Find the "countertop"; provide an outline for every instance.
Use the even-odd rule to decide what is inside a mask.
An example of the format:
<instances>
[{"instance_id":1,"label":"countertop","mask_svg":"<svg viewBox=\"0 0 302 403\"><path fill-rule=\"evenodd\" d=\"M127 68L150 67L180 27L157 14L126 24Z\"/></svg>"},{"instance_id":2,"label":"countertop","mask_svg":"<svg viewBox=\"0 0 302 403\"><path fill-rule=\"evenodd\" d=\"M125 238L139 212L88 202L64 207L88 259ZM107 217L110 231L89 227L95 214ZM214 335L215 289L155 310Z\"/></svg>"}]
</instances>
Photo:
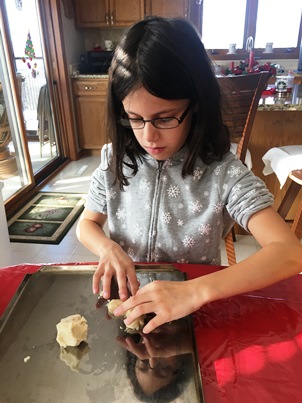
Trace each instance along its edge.
<instances>
[{"instance_id":1,"label":"countertop","mask_svg":"<svg viewBox=\"0 0 302 403\"><path fill-rule=\"evenodd\" d=\"M295 84L293 88L291 93L285 93L285 95L279 96L276 93L271 95L262 95L262 96L259 102L258 111L281 111L279 110L288 111L302 111L302 84Z\"/></svg>"},{"instance_id":2,"label":"countertop","mask_svg":"<svg viewBox=\"0 0 302 403\"><path fill-rule=\"evenodd\" d=\"M278 96L276 93L271 95L262 95L262 96L259 102L258 111L302 111L302 84L295 84L293 88L291 93L287 93L282 96ZM109 76L106 74L74 74L70 76L73 79L107 79ZM273 84L268 87L273 88Z\"/></svg>"}]
</instances>

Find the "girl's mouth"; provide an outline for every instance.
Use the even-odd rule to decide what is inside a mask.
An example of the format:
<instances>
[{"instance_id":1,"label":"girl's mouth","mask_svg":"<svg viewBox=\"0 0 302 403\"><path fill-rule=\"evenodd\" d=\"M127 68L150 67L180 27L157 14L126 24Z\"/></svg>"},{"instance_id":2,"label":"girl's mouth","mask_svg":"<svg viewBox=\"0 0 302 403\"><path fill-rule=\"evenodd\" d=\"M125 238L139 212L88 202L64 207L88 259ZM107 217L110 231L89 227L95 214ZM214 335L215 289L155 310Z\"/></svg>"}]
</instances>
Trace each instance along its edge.
<instances>
[{"instance_id":1,"label":"girl's mouth","mask_svg":"<svg viewBox=\"0 0 302 403\"><path fill-rule=\"evenodd\" d=\"M165 149L165 147L146 147L146 149L148 152L149 153L155 155L162 153Z\"/></svg>"}]
</instances>

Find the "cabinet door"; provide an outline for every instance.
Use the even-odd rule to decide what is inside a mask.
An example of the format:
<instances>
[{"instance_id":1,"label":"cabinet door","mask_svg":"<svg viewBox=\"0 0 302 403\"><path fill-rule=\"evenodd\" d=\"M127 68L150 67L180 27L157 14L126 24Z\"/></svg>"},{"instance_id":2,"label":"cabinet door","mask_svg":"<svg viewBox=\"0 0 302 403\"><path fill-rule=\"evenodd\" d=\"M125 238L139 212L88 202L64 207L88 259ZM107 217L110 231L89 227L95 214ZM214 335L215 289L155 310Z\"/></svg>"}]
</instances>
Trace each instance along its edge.
<instances>
[{"instance_id":1,"label":"cabinet door","mask_svg":"<svg viewBox=\"0 0 302 403\"><path fill-rule=\"evenodd\" d=\"M76 0L75 5L75 23L78 28L97 28L108 27L109 23L109 0Z\"/></svg>"},{"instance_id":2,"label":"cabinet door","mask_svg":"<svg viewBox=\"0 0 302 403\"><path fill-rule=\"evenodd\" d=\"M188 4L189 0L146 0L146 15L155 15L159 16L172 18L179 17L188 17Z\"/></svg>"},{"instance_id":3,"label":"cabinet door","mask_svg":"<svg viewBox=\"0 0 302 403\"><path fill-rule=\"evenodd\" d=\"M75 99L76 112L76 116L78 127L79 145L81 149L91 149L93 150L102 148L106 141L106 136L104 124L105 114L105 110L106 98L99 96L93 96L89 97L81 96Z\"/></svg>"},{"instance_id":4,"label":"cabinet door","mask_svg":"<svg viewBox=\"0 0 302 403\"><path fill-rule=\"evenodd\" d=\"M114 26L121 27L125 27L129 26L138 21L144 19L144 0L129 0L125 2L124 0L110 0L110 23L113 28Z\"/></svg>"},{"instance_id":5,"label":"cabinet door","mask_svg":"<svg viewBox=\"0 0 302 403\"><path fill-rule=\"evenodd\" d=\"M100 149L105 143L106 139L106 135L104 123L105 119L106 94L107 90L108 80L104 79L97 80L95 79L75 79L73 83L73 90L75 98L75 109L79 144L80 148L93 150Z\"/></svg>"}]
</instances>

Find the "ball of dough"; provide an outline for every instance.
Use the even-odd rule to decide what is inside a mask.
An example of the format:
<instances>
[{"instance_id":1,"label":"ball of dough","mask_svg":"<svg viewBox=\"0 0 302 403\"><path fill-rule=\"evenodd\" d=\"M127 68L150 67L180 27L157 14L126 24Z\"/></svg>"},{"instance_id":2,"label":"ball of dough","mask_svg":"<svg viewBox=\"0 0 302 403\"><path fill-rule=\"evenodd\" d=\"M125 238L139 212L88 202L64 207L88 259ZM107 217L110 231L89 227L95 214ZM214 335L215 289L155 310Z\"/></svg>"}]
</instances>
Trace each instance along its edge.
<instances>
[{"instance_id":1,"label":"ball of dough","mask_svg":"<svg viewBox=\"0 0 302 403\"><path fill-rule=\"evenodd\" d=\"M112 299L107 305L108 313L110 316L115 317L113 311L114 313L114 310L124 302L119 299Z\"/></svg>"},{"instance_id":2,"label":"ball of dough","mask_svg":"<svg viewBox=\"0 0 302 403\"><path fill-rule=\"evenodd\" d=\"M136 333L140 331L143 328L144 324L145 315L141 315L129 325L127 326L126 327L125 331L129 333ZM115 317L113 313L116 308L124 302L119 299L112 299L107 305L108 313L110 316ZM130 314L132 310L130 309L123 315L126 319L129 314Z\"/></svg>"},{"instance_id":3,"label":"ball of dough","mask_svg":"<svg viewBox=\"0 0 302 403\"><path fill-rule=\"evenodd\" d=\"M136 333L140 331L144 326L144 323L145 315L142 315L128 325L126 327L125 331L129 333ZM131 312L132 310L133 309L129 309L125 314L125 318L127 318Z\"/></svg>"},{"instance_id":4,"label":"ball of dough","mask_svg":"<svg viewBox=\"0 0 302 403\"><path fill-rule=\"evenodd\" d=\"M56 326L57 330L57 341L61 347L73 346L77 346L83 341L87 341L88 326L87 322L85 318L79 314L75 314L62 319Z\"/></svg>"}]
</instances>

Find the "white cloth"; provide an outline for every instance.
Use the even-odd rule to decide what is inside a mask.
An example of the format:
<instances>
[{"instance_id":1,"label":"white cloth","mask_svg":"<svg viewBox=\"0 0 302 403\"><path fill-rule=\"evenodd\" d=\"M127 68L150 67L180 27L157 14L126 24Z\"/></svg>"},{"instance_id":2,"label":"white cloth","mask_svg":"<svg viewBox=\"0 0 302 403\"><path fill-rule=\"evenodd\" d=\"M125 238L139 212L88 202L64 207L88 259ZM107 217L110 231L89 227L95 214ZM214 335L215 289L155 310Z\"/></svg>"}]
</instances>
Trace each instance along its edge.
<instances>
[{"instance_id":1,"label":"white cloth","mask_svg":"<svg viewBox=\"0 0 302 403\"><path fill-rule=\"evenodd\" d=\"M302 169L302 145L290 145L292 146L275 147L270 149L262 158L265 165L263 172L264 175L268 175L272 173L275 173L280 183L280 190L285 183L290 172L298 169Z\"/></svg>"}]
</instances>

